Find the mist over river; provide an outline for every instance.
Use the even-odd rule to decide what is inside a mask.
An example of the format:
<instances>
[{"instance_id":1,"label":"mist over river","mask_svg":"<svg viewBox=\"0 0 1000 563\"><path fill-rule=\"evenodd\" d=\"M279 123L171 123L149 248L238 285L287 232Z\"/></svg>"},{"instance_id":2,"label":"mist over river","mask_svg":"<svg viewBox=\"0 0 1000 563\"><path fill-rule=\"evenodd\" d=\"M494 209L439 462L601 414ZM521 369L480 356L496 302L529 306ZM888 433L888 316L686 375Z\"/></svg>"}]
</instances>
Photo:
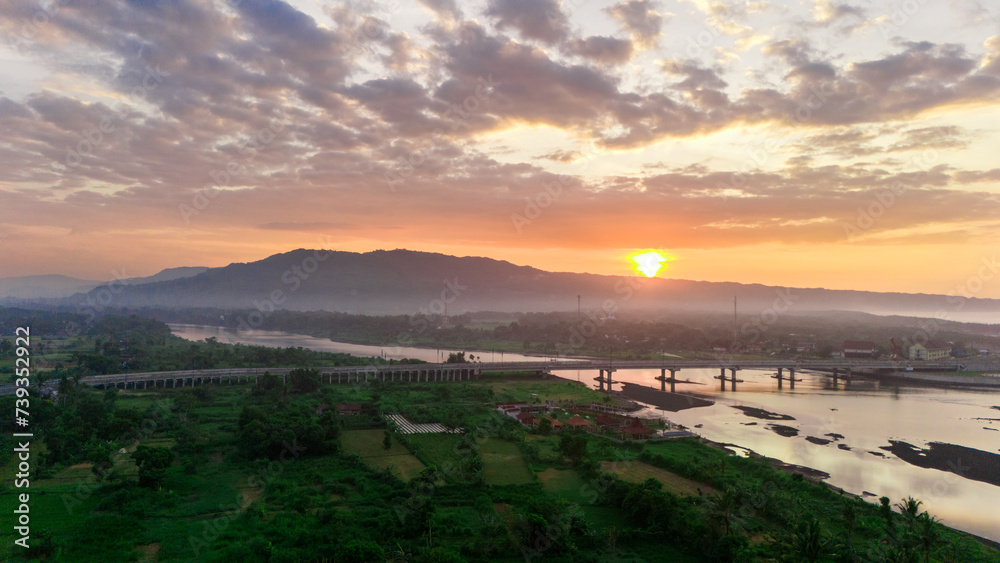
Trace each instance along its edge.
<instances>
[{"instance_id":1,"label":"mist over river","mask_svg":"<svg viewBox=\"0 0 1000 563\"><path fill-rule=\"evenodd\" d=\"M912 465L883 448L894 439L925 450L933 442L962 446L996 454L1000 453L1000 391L909 387L862 379L834 386L829 375L796 372L800 380L792 391L786 381L780 391L771 371L739 370L737 391L720 391L717 369L686 369L677 373L679 379L695 380L703 385L678 384L677 391L713 400L715 405L671 412L648 408L640 416L664 417L714 441L729 443L790 463L811 467L831 474L827 482L857 494L874 493L866 499L876 503L879 496L887 496L895 503L910 495L924 502L923 508L948 525L1000 542L1000 486L959 476L970 463L954 453L944 461L960 474ZM258 330L243 335L218 327L171 324L175 335L194 341L214 336L221 342L280 347L297 347L395 359L411 358L437 362L454 350L347 344L302 335ZM659 370L615 371L614 380L659 388ZM737 406L754 407L793 418L790 420L767 420L744 414ZM596 386L594 371L558 371L558 376ZM470 351L485 361L501 361L500 353ZM796 429L797 435L786 437L775 431L773 424ZM507 353L501 359L508 361L537 360L539 358Z\"/></svg>"}]
</instances>

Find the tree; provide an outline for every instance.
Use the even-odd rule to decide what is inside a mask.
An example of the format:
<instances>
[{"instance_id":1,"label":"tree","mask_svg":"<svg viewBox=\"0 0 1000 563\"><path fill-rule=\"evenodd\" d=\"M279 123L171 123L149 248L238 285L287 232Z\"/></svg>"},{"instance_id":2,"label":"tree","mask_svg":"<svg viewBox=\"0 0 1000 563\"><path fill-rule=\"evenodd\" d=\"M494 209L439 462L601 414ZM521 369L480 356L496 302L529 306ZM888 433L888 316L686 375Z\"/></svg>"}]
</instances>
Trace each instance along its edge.
<instances>
[{"instance_id":1,"label":"tree","mask_svg":"<svg viewBox=\"0 0 1000 563\"><path fill-rule=\"evenodd\" d=\"M553 426L551 419L544 417L538 422L538 430L541 435L546 436L551 434Z\"/></svg>"},{"instance_id":2,"label":"tree","mask_svg":"<svg viewBox=\"0 0 1000 563\"><path fill-rule=\"evenodd\" d=\"M586 453L587 441L586 437L577 432L563 432L560 436L559 447L559 451L566 457L570 459L572 463L577 464Z\"/></svg>"},{"instance_id":3,"label":"tree","mask_svg":"<svg viewBox=\"0 0 1000 563\"><path fill-rule=\"evenodd\" d=\"M891 507L891 498L884 496L879 498L880 504L880 512L881 516L886 520L887 527L891 525L893 514Z\"/></svg>"},{"instance_id":4,"label":"tree","mask_svg":"<svg viewBox=\"0 0 1000 563\"><path fill-rule=\"evenodd\" d=\"M919 515L919 509L922 504L922 502L911 497L908 497L901 502L896 504L906 521L908 526L913 527L917 518Z\"/></svg>"},{"instance_id":5,"label":"tree","mask_svg":"<svg viewBox=\"0 0 1000 563\"><path fill-rule=\"evenodd\" d=\"M294 392L299 393L304 393L316 391L320 386L320 374L318 370L312 369L298 368L289 372L289 379Z\"/></svg>"},{"instance_id":6,"label":"tree","mask_svg":"<svg viewBox=\"0 0 1000 563\"><path fill-rule=\"evenodd\" d=\"M173 451L164 447L152 447L141 445L136 448L132 455L138 467L139 471L139 485L151 488L158 488L165 474L165 472L172 462L174 457Z\"/></svg>"},{"instance_id":7,"label":"tree","mask_svg":"<svg viewBox=\"0 0 1000 563\"><path fill-rule=\"evenodd\" d=\"M725 536L731 535L731 526L737 507L737 499L735 491L731 488L726 488L722 493L718 493L709 501L711 514L713 519L722 523L724 526Z\"/></svg>"},{"instance_id":8,"label":"tree","mask_svg":"<svg viewBox=\"0 0 1000 563\"><path fill-rule=\"evenodd\" d=\"M830 541L826 537L819 521L813 517L803 522L799 522L788 541L789 553L797 555L799 560L812 563L827 555L830 550Z\"/></svg>"},{"instance_id":9,"label":"tree","mask_svg":"<svg viewBox=\"0 0 1000 563\"><path fill-rule=\"evenodd\" d=\"M450 353L445 363L467 363L468 361L465 356L465 351L461 352L455 353Z\"/></svg>"},{"instance_id":10,"label":"tree","mask_svg":"<svg viewBox=\"0 0 1000 563\"><path fill-rule=\"evenodd\" d=\"M384 435L382 444L384 450L389 450L391 447L391 436L390 432L387 427L384 431Z\"/></svg>"},{"instance_id":11,"label":"tree","mask_svg":"<svg viewBox=\"0 0 1000 563\"><path fill-rule=\"evenodd\" d=\"M929 563L930 559L930 552L933 545L937 543L939 534L936 519L932 517L925 511L916 518L916 523L915 530L924 553L924 559L925 563Z\"/></svg>"},{"instance_id":12,"label":"tree","mask_svg":"<svg viewBox=\"0 0 1000 563\"><path fill-rule=\"evenodd\" d=\"M380 563L385 560L385 554L383 549L376 543L371 541L365 540L354 539L341 546L337 551L337 561L348 561L356 563Z\"/></svg>"}]
</instances>

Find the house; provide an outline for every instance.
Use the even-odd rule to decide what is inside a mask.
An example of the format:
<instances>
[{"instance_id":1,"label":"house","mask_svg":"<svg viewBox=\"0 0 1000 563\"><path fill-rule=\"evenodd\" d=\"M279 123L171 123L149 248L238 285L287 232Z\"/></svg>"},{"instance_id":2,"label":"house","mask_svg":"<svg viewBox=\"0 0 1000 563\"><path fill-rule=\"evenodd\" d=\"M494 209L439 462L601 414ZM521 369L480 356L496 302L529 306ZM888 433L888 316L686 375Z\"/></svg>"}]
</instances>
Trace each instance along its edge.
<instances>
[{"instance_id":1,"label":"house","mask_svg":"<svg viewBox=\"0 0 1000 563\"><path fill-rule=\"evenodd\" d=\"M325 402L321 404L316 408L316 413L318 416L323 414L323 413L328 407L328 406Z\"/></svg>"},{"instance_id":2,"label":"house","mask_svg":"<svg viewBox=\"0 0 1000 563\"><path fill-rule=\"evenodd\" d=\"M656 430L645 426L639 418L634 417L628 425L622 427L621 431L624 436L631 439L642 440L647 439L652 435L656 434Z\"/></svg>"},{"instance_id":3,"label":"house","mask_svg":"<svg viewBox=\"0 0 1000 563\"><path fill-rule=\"evenodd\" d=\"M528 404L523 402L499 402L495 403L496 409L503 414L508 416L515 417L523 410L528 409Z\"/></svg>"},{"instance_id":4,"label":"house","mask_svg":"<svg viewBox=\"0 0 1000 563\"><path fill-rule=\"evenodd\" d=\"M801 353L812 352L815 348L815 344L812 342L799 341L796 346L796 351Z\"/></svg>"},{"instance_id":5,"label":"house","mask_svg":"<svg viewBox=\"0 0 1000 563\"><path fill-rule=\"evenodd\" d=\"M337 407L338 411L341 416L356 416L361 414L362 405L358 404L338 404Z\"/></svg>"},{"instance_id":6,"label":"house","mask_svg":"<svg viewBox=\"0 0 1000 563\"><path fill-rule=\"evenodd\" d=\"M517 420L523 425L528 426L533 426L537 423L537 419L535 418L533 414L527 412L523 412L516 415Z\"/></svg>"},{"instance_id":7,"label":"house","mask_svg":"<svg viewBox=\"0 0 1000 563\"><path fill-rule=\"evenodd\" d=\"M621 426L623 422L621 418L605 414L601 414L595 419L596 425L603 427L616 427Z\"/></svg>"},{"instance_id":8,"label":"house","mask_svg":"<svg viewBox=\"0 0 1000 563\"><path fill-rule=\"evenodd\" d=\"M592 422L585 419L579 415L575 415L567 420L562 421L563 425L575 429L582 429L589 430L593 426Z\"/></svg>"},{"instance_id":9,"label":"house","mask_svg":"<svg viewBox=\"0 0 1000 563\"><path fill-rule=\"evenodd\" d=\"M875 342L846 340L843 344L844 357L849 359L852 358L861 358L870 359L875 357L876 347Z\"/></svg>"},{"instance_id":10,"label":"house","mask_svg":"<svg viewBox=\"0 0 1000 563\"><path fill-rule=\"evenodd\" d=\"M923 344L918 343L909 347L909 359L914 360L925 360L930 361L949 357L951 353L951 346L942 342L933 340Z\"/></svg>"}]
</instances>

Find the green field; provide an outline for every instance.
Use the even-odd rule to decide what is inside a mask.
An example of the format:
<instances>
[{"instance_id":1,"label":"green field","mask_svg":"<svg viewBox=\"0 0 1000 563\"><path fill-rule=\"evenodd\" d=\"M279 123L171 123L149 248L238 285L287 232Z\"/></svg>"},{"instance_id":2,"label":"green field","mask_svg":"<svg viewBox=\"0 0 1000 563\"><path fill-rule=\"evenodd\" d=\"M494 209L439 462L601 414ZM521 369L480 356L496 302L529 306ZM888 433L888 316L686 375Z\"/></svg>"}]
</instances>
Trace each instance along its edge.
<instances>
[{"instance_id":1,"label":"green field","mask_svg":"<svg viewBox=\"0 0 1000 563\"><path fill-rule=\"evenodd\" d=\"M604 471L617 475L624 480L634 483L641 483L650 478L656 479L663 484L663 489L679 496L697 496L713 494L718 492L710 486L686 479L668 471L652 466L640 461L631 460L615 462L606 461L601 464Z\"/></svg>"},{"instance_id":2,"label":"green field","mask_svg":"<svg viewBox=\"0 0 1000 563\"><path fill-rule=\"evenodd\" d=\"M368 430L346 430L342 436L342 445L345 453L359 455L365 463L376 469L390 468L405 481L417 476L426 466L393 437L390 442L390 449L386 450L383 445L384 429L370 429Z\"/></svg>"},{"instance_id":3,"label":"green field","mask_svg":"<svg viewBox=\"0 0 1000 563\"><path fill-rule=\"evenodd\" d=\"M546 492L577 502L582 502L584 499L582 491L586 482L575 470L563 470L550 468L538 473L538 480L542 485Z\"/></svg>"},{"instance_id":4,"label":"green field","mask_svg":"<svg viewBox=\"0 0 1000 563\"><path fill-rule=\"evenodd\" d=\"M461 440L461 436L453 434L417 434L406 437L418 455L428 464L436 467L445 481L456 482L468 482L472 477L463 467L463 455L456 447Z\"/></svg>"},{"instance_id":5,"label":"green field","mask_svg":"<svg viewBox=\"0 0 1000 563\"><path fill-rule=\"evenodd\" d=\"M485 483L492 485L504 485L530 483L534 480L517 444L495 439L490 439L483 442L480 447L484 467L483 471Z\"/></svg>"}]
</instances>

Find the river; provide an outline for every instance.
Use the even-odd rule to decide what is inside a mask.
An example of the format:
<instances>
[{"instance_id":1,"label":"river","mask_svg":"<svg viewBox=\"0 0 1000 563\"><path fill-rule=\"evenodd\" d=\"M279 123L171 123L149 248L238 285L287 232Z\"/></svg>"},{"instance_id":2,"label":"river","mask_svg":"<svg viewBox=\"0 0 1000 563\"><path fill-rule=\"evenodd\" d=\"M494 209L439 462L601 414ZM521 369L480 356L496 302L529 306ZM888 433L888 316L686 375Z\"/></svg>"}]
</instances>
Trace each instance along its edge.
<instances>
[{"instance_id":1,"label":"river","mask_svg":"<svg viewBox=\"0 0 1000 563\"><path fill-rule=\"evenodd\" d=\"M689 369L678 372L678 378L699 381L704 385L678 385L678 391L714 400L714 405L675 412L647 409L641 416L660 416L684 425L708 439L737 445L773 458L827 472L831 484L857 494L870 491L869 501L886 495L895 503L910 495L922 501L923 508L948 525L1000 542L1000 487L944 471L911 465L881 447L889 445L889 440L899 440L926 449L931 441L958 445L996 454L1000 451L1000 409L1000 392L899 386L864 380L834 386L828 375L801 373L793 391L786 382L780 391L770 371L739 370L737 391L719 391L718 370ZM223 342L305 348L395 359L410 358L436 362L453 350L355 345L276 331L258 331L239 335L223 328L170 324L175 335L195 341L214 336ZM659 370L615 371L615 380L659 388ZM734 406L754 407L795 418L791 420L763 420L749 416ZM557 375L595 386L596 371L564 371ZM784 438L771 428L772 423L797 429L798 435ZM502 356L505 361L535 361L539 358L509 353ZM960 470L969 465L958 457L947 460ZM491 361L491 351L470 351L485 361ZM810 442L807 437L831 440L827 445Z\"/></svg>"},{"instance_id":2,"label":"river","mask_svg":"<svg viewBox=\"0 0 1000 563\"><path fill-rule=\"evenodd\" d=\"M222 327L185 324L168 324L174 335L196 342L213 336L220 342L273 347L300 347L319 351L345 353L363 357L383 357L387 359L416 359L429 362L444 362L452 352L465 352L467 357L471 354L485 362L522 361L536 361L548 359L550 357L530 356L510 352L470 350L448 348L432 349L392 345L378 346L335 342L327 339L278 331L257 330L238 332Z\"/></svg>"}]
</instances>

